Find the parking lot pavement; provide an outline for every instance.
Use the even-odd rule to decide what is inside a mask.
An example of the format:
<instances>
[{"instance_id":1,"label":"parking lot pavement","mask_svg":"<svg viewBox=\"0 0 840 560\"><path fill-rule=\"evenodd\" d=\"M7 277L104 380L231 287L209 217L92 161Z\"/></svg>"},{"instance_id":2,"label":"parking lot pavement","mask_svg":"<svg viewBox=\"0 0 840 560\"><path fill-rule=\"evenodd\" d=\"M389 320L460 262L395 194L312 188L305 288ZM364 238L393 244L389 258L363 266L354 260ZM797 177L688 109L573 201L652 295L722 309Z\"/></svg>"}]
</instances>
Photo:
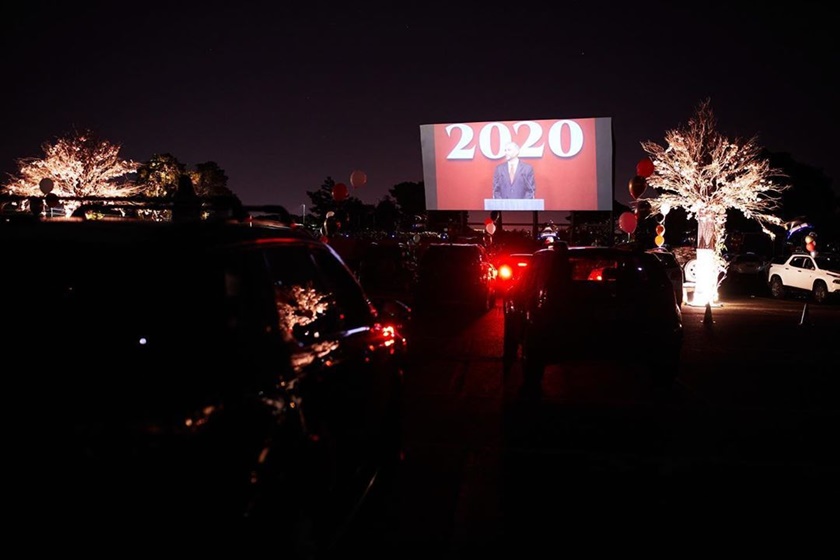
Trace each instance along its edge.
<instances>
[{"instance_id":1,"label":"parking lot pavement","mask_svg":"<svg viewBox=\"0 0 840 560\"><path fill-rule=\"evenodd\" d=\"M522 377L517 364L507 373L501 365L501 312L497 307L476 321L441 320L416 339L417 351L407 387L407 453L404 469L385 499L386 506L366 533L356 534L361 550L396 553L407 550L454 558L535 545L543 533L550 541L569 520L617 515L629 519L729 514L749 516L768 511L800 512L820 509L832 501L840 471L833 444L838 424L838 374L825 364L837 364L840 305L814 306L798 299L779 301L768 298L730 295L712 309L683 306L685 334L681 371L673 392L663 398L650 392L642 372L603 363L575 363L547 369L540 396L526 399L517 390ZM639 341L639 350L656 359L655 342Z\"/></svg>"}]
</instances>

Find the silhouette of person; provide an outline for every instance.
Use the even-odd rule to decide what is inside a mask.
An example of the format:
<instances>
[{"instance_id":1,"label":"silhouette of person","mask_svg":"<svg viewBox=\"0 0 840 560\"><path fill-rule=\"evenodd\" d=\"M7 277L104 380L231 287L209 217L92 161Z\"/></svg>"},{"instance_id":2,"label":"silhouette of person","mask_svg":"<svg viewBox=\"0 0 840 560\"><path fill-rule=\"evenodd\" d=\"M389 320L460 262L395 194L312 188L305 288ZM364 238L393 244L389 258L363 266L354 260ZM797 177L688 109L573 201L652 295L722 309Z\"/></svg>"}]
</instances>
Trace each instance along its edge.
<instances>
[{"instance_id":1,"label":"silhouette of person","mask_svg":"<svg viewBox=\"0 0 840 560\"><path fill-rule=\"evenodd\" d=\"M179 177L178 185L173 197L172 217L173 221L182 221L186 220L191 221L199 220L201 216L201 201L196 193L190 177L185 174Z\"/></svg>"},{"instance_id":2,"label":"silhouette of person","mask_svg":"<svg viewBox=\"0 0 840 560\"><path fill-rule=\"evenodd\" d=\"M493 199L534 199L536 187L533 166L519 159L519 144L510 141L505 147L505 162L498 165L494 171L493 180Z\"/></svg>"}]
</instances>

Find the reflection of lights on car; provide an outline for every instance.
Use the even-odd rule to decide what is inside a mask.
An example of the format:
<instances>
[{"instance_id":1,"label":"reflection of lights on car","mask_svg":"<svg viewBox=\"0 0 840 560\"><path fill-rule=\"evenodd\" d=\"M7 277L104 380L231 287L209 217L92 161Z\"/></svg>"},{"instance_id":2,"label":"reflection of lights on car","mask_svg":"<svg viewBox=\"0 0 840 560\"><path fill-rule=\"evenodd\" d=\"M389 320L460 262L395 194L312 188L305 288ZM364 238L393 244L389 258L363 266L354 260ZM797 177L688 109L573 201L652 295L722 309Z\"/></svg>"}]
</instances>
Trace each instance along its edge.
<instances>
[{"instance_id":1,"label":"reflection of lights on car","mask_svg":"<svg viewBox=\"0 0 840 560\"><path fill-rule=\"evenodd\" d=\"M383 335L386 339L385 344L387 346L393 346L395 343L396 334L396 330L391 326L387 326L382 329Z\"/></svg>"}]
</instances>

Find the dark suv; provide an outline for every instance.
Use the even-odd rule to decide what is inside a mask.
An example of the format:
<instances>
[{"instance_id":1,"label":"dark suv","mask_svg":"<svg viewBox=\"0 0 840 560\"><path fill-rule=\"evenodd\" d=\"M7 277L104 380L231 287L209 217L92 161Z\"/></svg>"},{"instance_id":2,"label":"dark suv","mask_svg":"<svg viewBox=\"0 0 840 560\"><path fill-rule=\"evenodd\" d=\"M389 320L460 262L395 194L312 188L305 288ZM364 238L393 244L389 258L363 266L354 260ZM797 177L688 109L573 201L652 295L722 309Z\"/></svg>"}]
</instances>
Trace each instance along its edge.
<instances>
[{"instance_id":1,"label":"dark suv","mask_svg":"<svg viewBox=\"0 0 840 560\"><path fill-rule=\"evenodd\" d=\"M1 346L7 361L18 365L6 368L4 409L15 434L5 441L15 484L25 499L14 515L75 520L134 519L194 521L244 518L273 519L281 546L326 545L359 504L384 468L395 466L399 453L403 339L370 302L355 278L331 247L294 228L243 220L144 221L110 219L17 219L0 223L4 336Z\"/></svg>"},{"instance_id":2,"label":"dark suv","mask_svg":"<svg viewBox=\"0 0 840 560\"><path fill-rule=\"evenodd\" d=\"M640 362L649 367L652 381L659 387L669 387L677 373L683 337L682 315L672 284L663 265L655 255L643 251L610 247L570 247L560 244L534 253L523 275L510 291L504 307L504 356L507 367L518 358L520 349L525 383L533 388L539 385L546 365L577 358L612 359L622 362Z\"/></svg>"},{"instance_id":3,"label":"dark suv","mask_svg":"<svg viewBox=\"0 0 840 560\"><path fill-rule=\"evenodd\" d=\"M418 313L425 313L435 309L460 309L479 314L486 312L495 305L494 281L496 276L496 270L483 246L470 243L443 243L430 245L424 249L419 259L416 283L414 290L414 304Z\"/></svg>"}]
</instances>

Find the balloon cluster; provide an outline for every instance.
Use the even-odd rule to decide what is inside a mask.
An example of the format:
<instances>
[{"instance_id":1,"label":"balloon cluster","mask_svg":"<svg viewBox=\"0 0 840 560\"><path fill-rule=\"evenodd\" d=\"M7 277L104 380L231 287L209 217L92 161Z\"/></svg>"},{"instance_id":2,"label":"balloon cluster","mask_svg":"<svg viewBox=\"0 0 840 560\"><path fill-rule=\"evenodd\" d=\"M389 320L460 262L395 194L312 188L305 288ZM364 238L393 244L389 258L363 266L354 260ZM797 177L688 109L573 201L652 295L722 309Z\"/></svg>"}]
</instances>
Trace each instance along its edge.
<instances>
[{"instance_id":1,"label":"balloon cluster","mask_svg":"<svg viewBox=\"0 0 840 560\"><path fill-rule=\"evenodd\" d=\"M335 183L332 189L332 196L334 201L339 202L346 200L350 196L350 191L346 183ZM350 175L350 184L354 189L359 188L366 184L367 180L367 176L366 173L360 170L354 170Z\"/></svg>"},{"instance_id":2,"label":"balloon cluster","mask_svg":"<svg viewBox=\"0 0 840 560\"><path fill-rule=\"evenodd\" d=\"M814 233L810 233L804 238L805 242L805 247L808 252L814 253L816 250L816 237Z\"/></svg>"},{"instance_id":3,"label":"balloon cluster","mask_svg":"<svg viewBox=\"0 0 840 560\"><path fill-rule=\"evenodd\" d=\"M634 200L638 199L643 194L647 187L647 181L646 179L652 175L654 170L654 163L647 157L640 160L636 166L636 175L632 177L629 183L629 191Z\"/></svg>"},{"instance_id":4,"label":"balloon cluster","mask_svg":"<svg viewBox=\"0 0 840 560\"><path fill-rule=\"evenodd\" d=\"M662 222L658 223L655 228L656 236L654 240L657 247L661 247L664 243L665 239L664 238L665 228ZM664 215L662 219L664 222Z\"/></svg>"},{"instance_id":5,"label":"balloon cluster","mask_svg":"<svg viewBox=\"0 0 840 560\"><path fill-rule=\"evenodd\" d=\"M40 190L45 196L41 198L34 196L29 197L29 206L31 214L38 216L44 211L44 206L51 208L54 208L58 206L60 202L58 196L53 192L54 182L51 178L45 177L40 180L39 185Z\"/></svg>"},{"instance_id":6,"label":"balloon cluster","mask_svg":"<svg viewBox=\"0 0 840 560\"><path fill-rule=\"evenodd\" d=\"M646 178L653 174L654 168L654 163L648 158L643 158L636 164L636 175L631 178L628 186L631 197L636 201L644 193L647 187L647 183ZM619 225L620 229L629 235L635 231L638 224L638 220L647 216L647 214L642 215L641 206L641 201L638 202L636 212L624 212L619 217ZM662 246L658 241L660 236L658 230L657 232L657 245ZM657 230L659 227L663 227L662 233L664 234L664 226L657 226ZM661 242L664 243L664 237Z\"/></svg>"}]
</instances>

